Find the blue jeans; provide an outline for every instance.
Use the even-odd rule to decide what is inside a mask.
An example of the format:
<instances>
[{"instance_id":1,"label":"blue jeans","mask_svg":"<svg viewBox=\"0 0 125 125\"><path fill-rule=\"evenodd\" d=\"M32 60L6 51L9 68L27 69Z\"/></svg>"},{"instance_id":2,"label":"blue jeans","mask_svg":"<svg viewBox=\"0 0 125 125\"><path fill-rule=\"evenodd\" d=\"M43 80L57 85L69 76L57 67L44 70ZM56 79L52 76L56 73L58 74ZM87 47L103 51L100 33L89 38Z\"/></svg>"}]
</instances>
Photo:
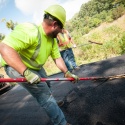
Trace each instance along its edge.
<instances>
[{"instance_id":1,"label":"blue jeans","mask_svg":"<svg viewBox=\"0 0 125 125\"><path fill-rule=\"evenodd\" d=\"M77 67L75 59L74 54L72 50L72 48L69 48L60 52L61 56L63 59L69 71L71 71L75 68Z\"/></svg>"},{"instance_id":2,"label":"blue jeans","mask_svg":"<svg viewBox=\"0 0 125 125\"><path fill-rule=\"evenodd\" d=\"M40 71L41 72L40 76L43 78L48 78L47 74L43 67L42 67ZM50 89L51 87L50 81L46 81L47 84Z\"/></svg>"},{"instance_id":3,"label":"blue jeans","mask_svg":"<svg viewBox=\"0 0 125 125\"><path fill-rule=\"evenodd\" d=\"M67 121L66 123L65 117L63 113L59 107L58 106L56 102L56 101L52 95L52 94L47 84L45 83L47 82L41 82L38 84L32 84L25 82L19 82L19 84L25 88L37 101L43 109L45 109L46 112L50 118L54 125L66 125ZM20 78L22 77L21 74L20 74L15 70L11 67L7 66L5 66L5 70L8 76L12 78ZM43 75L42 71L44 70L41 70L37 71L33 70L31 71L41 76Z\"/></svg>"}]
</instances>

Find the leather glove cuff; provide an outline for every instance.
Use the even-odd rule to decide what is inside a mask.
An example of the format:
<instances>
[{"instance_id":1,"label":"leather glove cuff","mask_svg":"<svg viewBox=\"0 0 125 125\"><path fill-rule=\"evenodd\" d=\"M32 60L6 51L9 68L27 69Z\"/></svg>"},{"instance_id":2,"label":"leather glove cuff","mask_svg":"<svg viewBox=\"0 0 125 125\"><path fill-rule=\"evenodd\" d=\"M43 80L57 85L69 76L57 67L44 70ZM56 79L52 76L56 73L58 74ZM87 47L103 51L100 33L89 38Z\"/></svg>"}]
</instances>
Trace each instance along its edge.
<instances>
[{"instance_id":1,"label":"leather glove cuff","mask_svg":"<svg viewBox=\"0 0 125 125\"><path fill-rule=\"evenodd\" d=\"M68 71L64 74L64 77L71 77L71 73L72 72Z\"/></svg>"},{"instance_id":2,"label":"leather glove cuff","mask_svg":"<svg viewBox=\"0 0 125 125\"><path fill-rule=\"evenodd\" d=\"M38 75L31 71L27 68L23 73L24 77L26 78L29 83L31 83L31 84L40 82L40 77Z\"/></svg>"}]
</instances>

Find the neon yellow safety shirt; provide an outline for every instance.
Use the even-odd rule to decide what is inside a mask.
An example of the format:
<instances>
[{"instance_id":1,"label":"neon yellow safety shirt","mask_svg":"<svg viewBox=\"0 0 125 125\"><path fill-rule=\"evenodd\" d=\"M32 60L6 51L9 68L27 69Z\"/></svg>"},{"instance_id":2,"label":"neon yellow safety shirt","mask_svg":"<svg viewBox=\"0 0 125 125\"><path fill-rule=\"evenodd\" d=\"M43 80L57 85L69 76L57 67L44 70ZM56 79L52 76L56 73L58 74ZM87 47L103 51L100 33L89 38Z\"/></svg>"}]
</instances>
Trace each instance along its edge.
<instances>
[{"instance_id":1,"label":"neon yellow safety shirt","mask_svg":"<svg viewBox=\"0 0 125 125\"><path fill-rule=\"evenodd\" d=\"M23 57L22 60L27 67L36 70L38 70L42 67L32 65L32 61L31 64L30 64L26 61L29 60L31 61L31 59L35 51L37 51L38 47L38 30L41 37L39 52L36 57L33 61L35 64L43 66L41 65L45 64L45 63L49 56L50 56L54 59L58 58L60 57L60 53L58 47L57 41L56 40L52 38L47 36L44 31L41 24L38 28L34 25L30 23L24 23L17 25L15 28L2 42L13 48L15 50L21 55L23 55L20 57ZM7 64L6 63L2 58L2 64L3 66Z\"/></svg>"}]
</instances>

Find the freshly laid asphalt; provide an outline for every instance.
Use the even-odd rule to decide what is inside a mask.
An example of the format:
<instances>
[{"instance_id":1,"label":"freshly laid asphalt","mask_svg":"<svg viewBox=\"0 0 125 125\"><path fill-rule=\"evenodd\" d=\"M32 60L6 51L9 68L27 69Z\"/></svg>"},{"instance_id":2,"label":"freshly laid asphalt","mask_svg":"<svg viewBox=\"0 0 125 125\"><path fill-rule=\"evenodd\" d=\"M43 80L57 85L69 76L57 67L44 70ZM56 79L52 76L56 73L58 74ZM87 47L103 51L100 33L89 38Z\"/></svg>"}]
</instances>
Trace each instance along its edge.
<instances>
[{"instance_id":1,"label":"freshly laid asphalt","mask_svg":"<svg viewBox=\"0 0 125 125\"><path fill-rule=\"evenodd\" d=\"M115 80L100 81L84 80L79 81L76 85L69 81L61 81L51 82L52 90L54 96L56 100L64 100L65 104L61 107L66 117L67 121L73 125L125 125L125 79L113 79ZM43 109L38 104L36 101L25 89L18 85L17 85L4 94L0 95L0 125L52 125L49 118ZM94 76L99 77L117 75L125 73L125 55L120 56L100 61L93 63L82 65L80 66L80 70L73 72L80 77L90 77ZM48 77L59 78L63 78L63 73L59 73Z\"/></svg>"}]
</instances>

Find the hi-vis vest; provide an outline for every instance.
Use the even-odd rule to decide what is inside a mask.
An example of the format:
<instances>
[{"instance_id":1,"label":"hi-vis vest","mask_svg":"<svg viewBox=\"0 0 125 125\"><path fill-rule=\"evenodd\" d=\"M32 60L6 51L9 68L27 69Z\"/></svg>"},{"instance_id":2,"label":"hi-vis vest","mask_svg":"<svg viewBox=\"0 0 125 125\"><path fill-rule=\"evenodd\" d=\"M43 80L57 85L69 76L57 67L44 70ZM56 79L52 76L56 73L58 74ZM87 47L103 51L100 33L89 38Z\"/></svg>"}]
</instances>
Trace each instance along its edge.
<instances>
[{"instance_id":1,"label":"hi-vis vest","mask_svg":"<svg viewBox=\"0 0 125 125\"><path fill-rule=\"evenodd\" d=\"M71 40L70 42L71 38L70 35L67 33L59 33L58 36L59 39L57 39L59 48L60 50L64 50L68 48L71 48Z\"/></svg>"},{"instance_id":2,"label":"hi-vis vest","mask_svg":"<svg viewBox=\"0 0 125 125\"><path fill-rule=\"evenodd\" d=\"M37 29L38 31L38 45L37 45L31 58L30 59L29 61L27 58L25 58L21 53L20 56L22 59L23 60L34 67L38 68L39 69L44 65L42 64L37 64L35 61L35 60L37 57L40 51L41 41L42 43L41 38L41 36L38 28L37 25L33 24ZM52 42L54 45L54 40ZM52 46L53 46L53 45L52 44Z\"/></svg>"},{"instance_id":3,"label":"hi-vis vest","mask_svg":"<svg viewBox=\"0 0 125 125\"><path fill-rule=\"evenodd\" d=\"M20 53L20 56L22 59L23 60L34 67L39 68L40 68L44 65L40 64L38 65L35 61L35 60L39 53L41 44L41 36L39 30L38 31L38 45L37 45L33 54L31 58L29 59L31 60L29 60L22 55ZM33 24L37 29L38 29L37 25Z\"/></svg>"}]
</instances>

